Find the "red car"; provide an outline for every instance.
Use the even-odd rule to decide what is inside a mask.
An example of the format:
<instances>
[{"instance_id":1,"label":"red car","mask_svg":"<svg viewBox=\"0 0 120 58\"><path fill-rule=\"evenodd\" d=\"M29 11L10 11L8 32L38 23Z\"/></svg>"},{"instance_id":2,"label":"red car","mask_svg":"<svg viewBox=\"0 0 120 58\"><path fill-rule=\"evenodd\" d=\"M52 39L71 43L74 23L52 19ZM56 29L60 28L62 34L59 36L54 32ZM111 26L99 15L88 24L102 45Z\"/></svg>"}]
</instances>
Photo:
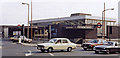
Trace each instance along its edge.
<instances>
[{"instance_id":1,"label":"red car","mask_svg":"<svg viewBox=\"0 0 120 58\"><path fill-rule=\"evenodd\" d=\"M85 50L89 49L94 50L93 48L96 46L100 45L104 45L102 44L106 43L106 41L102 39L94 39L92 40L87 43L84 43L80 46Z\"/></svg>"}]
</instances>

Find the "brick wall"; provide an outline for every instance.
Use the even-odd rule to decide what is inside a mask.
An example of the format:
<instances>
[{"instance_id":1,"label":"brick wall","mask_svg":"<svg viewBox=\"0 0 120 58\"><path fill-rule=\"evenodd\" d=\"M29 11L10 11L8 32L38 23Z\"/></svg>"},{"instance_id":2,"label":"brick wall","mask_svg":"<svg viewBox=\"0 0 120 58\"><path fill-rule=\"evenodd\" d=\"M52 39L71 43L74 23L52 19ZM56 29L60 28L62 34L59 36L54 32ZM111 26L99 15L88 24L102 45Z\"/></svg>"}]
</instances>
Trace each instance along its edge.
<instances>
[{"instance_id":1,"label":"brick wall","mask_svg":"<svg viewBox=\"0 0 120 58\"><path fill-rule=\"evenodd\" d=\"M95 28L91 30L86 30L85 33L85 38L88 39L96 39L97 37L97 27L93 27Z\"/></svg>"},{"instance_id":2,"label":"brick wall","mask_svg":"<svg viewBox=\"0 0 120 58\"><path fill-rule=\"evenodd\" d=\"M120 26L112 26L112 34L110 34L110 26L107 26L107 34L108 38L115 39L116 39L120 38L120 34L118 33L120 33L119 29L120 31Z\"/></svg>"}]
</instances>

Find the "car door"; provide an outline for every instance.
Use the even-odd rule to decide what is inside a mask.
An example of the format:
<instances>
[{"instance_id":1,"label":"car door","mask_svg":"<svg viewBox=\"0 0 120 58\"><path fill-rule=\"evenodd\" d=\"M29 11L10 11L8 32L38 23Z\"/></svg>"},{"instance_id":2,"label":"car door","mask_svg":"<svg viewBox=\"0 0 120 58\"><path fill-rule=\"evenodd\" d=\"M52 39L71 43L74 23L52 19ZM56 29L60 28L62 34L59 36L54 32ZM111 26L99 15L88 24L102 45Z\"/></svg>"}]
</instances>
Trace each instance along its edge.
<instances>
[{"instance_id":1,"label":"car door","mask_svg":"<svg viewBox=\"0 0 120 58\"><path fill-rule=\"evenodd\" d=\"M65 39L63 39L62 42L62 49L67 49L69 45L68 41Z\"/></svg>"},{"instance_id":2,"label":"car door","mask_svg":"<svg viewBox=\"0 0 120 58\"><path fill-rule=\"evenodd\" d=\"M58 40L57 41L54 45L53 48L58 50L61 49L62 46L61 41L60 39Z\"/></svg>"},{"instance_id":3,"label":"car door","mask_svg":"<svg viewBox=\"0 0 120 58\"><path fill-rule=\"evenodd\" d=\"M119 51L119 47L118 43L115 43L114 45L114 49L111 49L116 52Z\"/></svg>"}]
</instances>

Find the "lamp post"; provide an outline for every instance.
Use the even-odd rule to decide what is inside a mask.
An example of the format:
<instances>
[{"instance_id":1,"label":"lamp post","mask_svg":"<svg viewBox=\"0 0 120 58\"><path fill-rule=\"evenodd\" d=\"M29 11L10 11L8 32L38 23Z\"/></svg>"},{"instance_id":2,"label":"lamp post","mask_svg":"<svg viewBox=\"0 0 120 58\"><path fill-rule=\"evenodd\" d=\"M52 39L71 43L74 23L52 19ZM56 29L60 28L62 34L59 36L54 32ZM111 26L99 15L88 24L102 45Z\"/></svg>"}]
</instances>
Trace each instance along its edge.
<instances>
[{"instance_id":1,"label":"lamp post","mask_svg":"<svg viewBox=\"0 0 120 58\"><path fill-rule=\"evenodd\" d=\"M31 39L33 39L32 36L32 0L31 1Z\"/></svg>"},{"instance_id":2,"label":"lamp post","mask_svg":"<svg viewBox=\"0 0 120 58\"><path fill-rule=\"evenodd\" d=\"M104 27L104 28L101 29L104 30L104 34L103 32L102 30L102 35L105 41L105 12L105 11L112 10L114 10L114 8L105 9L105 2L104 5L104 10L102 12L102 24ZM104 18L103 16L104 13Z\"/></svg>"},{"instance_id":3,"label":"lamp post","mask_svg":"<svg viewBox=\"0 0 120 58\"><path fill-rule=\"evenodd\" d=\"M29 4L27 3L21 3L24 5L28 5L28 25L27 36L29 39Z\"/></svg>"}]
</instances>

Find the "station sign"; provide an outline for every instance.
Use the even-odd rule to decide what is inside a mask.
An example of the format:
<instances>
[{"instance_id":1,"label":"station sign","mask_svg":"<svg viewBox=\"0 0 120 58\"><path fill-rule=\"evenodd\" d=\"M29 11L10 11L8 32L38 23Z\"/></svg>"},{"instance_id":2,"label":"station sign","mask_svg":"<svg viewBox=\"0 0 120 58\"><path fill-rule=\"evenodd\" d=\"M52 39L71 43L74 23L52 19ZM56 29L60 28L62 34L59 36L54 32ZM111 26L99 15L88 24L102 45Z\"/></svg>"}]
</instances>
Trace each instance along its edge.
<instances>
[{"instance_id":1,"label":"station sign","mask_svg":"<svg viewBox=\"0 0 120 58\"><path fill-rule=\"evenodd\" d=\"M21 25L19 24L16 26L21 27Z\"/></svg>"},{"instance_id":2,"label":"station sign","mask_svg":"<svg viewBox=\"0 0 120 58\"><path fill-rule=\"evenodd\" d=\"M101 28L102 24L101 26L101 23L97 23L97 28Z\"/></svg>"},{"instance_id":3,"label":"station sign","mask_svg":"<svg viewBox=\"0 0 120 58\"><path fill-rule=\"evenodd\" d=\"M66 26L68 27L64 27L67 29L93 29L93 26Z\"/></svg>"}]
</instances>

